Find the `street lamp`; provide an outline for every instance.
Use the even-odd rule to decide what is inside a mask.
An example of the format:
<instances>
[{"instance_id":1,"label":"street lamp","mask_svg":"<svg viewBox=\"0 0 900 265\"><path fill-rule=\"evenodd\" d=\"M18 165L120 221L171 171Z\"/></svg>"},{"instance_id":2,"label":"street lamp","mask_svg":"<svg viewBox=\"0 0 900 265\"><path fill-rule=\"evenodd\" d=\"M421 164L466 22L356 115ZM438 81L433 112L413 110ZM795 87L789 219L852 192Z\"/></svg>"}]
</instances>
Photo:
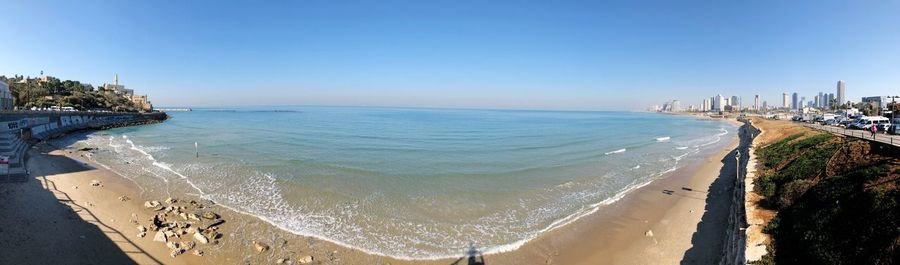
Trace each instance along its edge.
<instances>
[{"instance_id":1,"label":"street lamp","mask_svg":"<svg viewBox=\"0 0 900 265\"><path fill-rule=\"evenodd\" d=\"M739 179L740 179L740 158L741 154L739 149L736 153L735 157L736 161L736 178Z\"/></svg>"}]
</instances>

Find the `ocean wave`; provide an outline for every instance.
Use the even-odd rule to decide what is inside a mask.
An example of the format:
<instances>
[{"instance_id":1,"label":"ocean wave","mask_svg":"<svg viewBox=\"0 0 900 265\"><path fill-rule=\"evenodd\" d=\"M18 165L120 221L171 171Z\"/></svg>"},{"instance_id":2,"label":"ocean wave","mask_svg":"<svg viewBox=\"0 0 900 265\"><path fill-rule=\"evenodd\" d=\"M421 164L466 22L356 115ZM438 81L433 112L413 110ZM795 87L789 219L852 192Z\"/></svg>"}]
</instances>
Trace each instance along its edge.
<instances>
[{"instance_id":1,"label":"ocean wave","mask_svg":"<svg viewBox=\"0 0 900 265\"><path fill-rule=\"evenodd\" d=\"M671 138L667 136L665 137L659 137L654 139L658 142L662 142L669 141Z\"/></svg>"},{"instance_id":2,"label":"ocean wave","mask_svg":"<svg viewBox=\"0 0 900 265\"><path fill-rule=\"evenodd\" d=\"M617 150L604 153L605 155L609 155L618 153L622 153L627 151L628 150L624 148L622 149Z\"/></svg>"}]
</instances>

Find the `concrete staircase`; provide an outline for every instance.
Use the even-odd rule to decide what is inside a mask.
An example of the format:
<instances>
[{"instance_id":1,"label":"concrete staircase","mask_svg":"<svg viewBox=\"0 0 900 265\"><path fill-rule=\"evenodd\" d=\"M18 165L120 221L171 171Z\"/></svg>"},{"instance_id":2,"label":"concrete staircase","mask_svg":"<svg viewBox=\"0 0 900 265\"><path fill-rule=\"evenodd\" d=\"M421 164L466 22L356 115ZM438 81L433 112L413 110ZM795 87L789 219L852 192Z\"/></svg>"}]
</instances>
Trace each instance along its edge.
<instances>
[{"instance_id":1,"label":"concrete staircase","mask_svg":"<svg viewBox=\"0 0 900 265\"><path fill-rule=\"evenodd\" d=\"M0 174L0 181L9 180L12 178L19 179L24 179L27 175L26 173L25 160L28 144L22 140L13 132L0 132L0 155L7 156L9 157L9 176Z\"/></svg>"}]
</instances>

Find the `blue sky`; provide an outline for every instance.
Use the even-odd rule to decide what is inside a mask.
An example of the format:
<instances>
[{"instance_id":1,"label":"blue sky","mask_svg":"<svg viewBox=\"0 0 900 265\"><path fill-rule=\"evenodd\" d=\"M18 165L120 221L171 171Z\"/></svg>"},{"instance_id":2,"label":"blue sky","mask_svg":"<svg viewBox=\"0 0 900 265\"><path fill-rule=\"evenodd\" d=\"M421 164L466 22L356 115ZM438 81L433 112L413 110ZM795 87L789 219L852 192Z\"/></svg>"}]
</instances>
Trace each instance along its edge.
<instances>
[{"instance_id":1,"label":"blue sky","mask_svg":"<svg viewBox=\"0 0 900 265\"><path fill-rule=\"evenodd\" d=\"M41 70L59 78L80 80L99 85L119 73L121 82L139 93L148 93L156 106L308 105L354 105L550 109L643 109L646 105L677 98L686 104L699 104L703 98L717 94L742 96L747 103L755 93L771 103L780 102L781 93L797 91L808 97L819 91L833 92L837 79L847 80L848 98L856 100L863 95L900 95L900 1L408 1L10 1L0 4L0 74L38 75Z\"/></svg>"}]
</instances>

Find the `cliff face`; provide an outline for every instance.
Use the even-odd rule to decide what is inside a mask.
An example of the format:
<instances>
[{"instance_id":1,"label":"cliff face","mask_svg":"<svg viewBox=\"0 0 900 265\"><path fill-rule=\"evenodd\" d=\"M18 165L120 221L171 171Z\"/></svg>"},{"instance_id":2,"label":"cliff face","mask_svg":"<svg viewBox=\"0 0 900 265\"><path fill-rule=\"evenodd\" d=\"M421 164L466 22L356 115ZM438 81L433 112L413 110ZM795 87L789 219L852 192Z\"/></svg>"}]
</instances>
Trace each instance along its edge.
<instances>
[{"instance_id":1,"label":"cliff face","mask_svg":"<svg viewBox=\"0 0 900 265\"><path fill-rule=\"evenodd\" d=\"M900 262L900 189L896 186L900 176L900 150L894 147L857 139L846 138L818 132L805 132L787 136L758 149L759 175L754 181L754 191L765 197L760 203L761 207L777 210L777 214L763 230L774 238L768 248L770 253L756 264L891 264Z\"/></svg>"}]
</instances>

